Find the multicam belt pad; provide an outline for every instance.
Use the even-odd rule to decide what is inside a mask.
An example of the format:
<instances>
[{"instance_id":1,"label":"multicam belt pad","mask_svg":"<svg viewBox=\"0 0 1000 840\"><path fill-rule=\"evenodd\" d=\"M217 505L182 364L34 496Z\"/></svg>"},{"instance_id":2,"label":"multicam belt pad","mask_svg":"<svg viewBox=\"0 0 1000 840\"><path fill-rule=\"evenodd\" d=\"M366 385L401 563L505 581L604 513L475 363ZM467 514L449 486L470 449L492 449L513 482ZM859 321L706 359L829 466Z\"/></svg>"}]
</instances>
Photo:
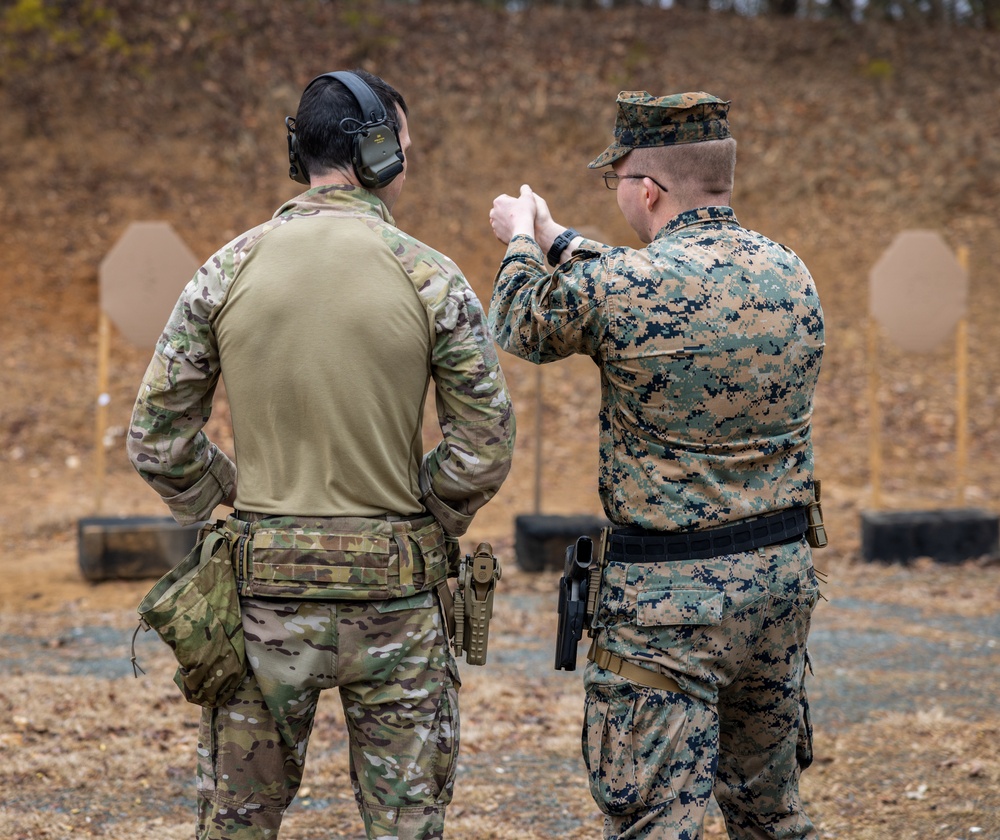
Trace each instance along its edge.
<instances>
[{"instance_id":1,"label":"multicam belt pad","mask_svg":"<svg viewBox=\"0 0 1000 840\"><path fill-rule=\"evenodd\" d=\"M253 523L231 518L226 525L239 533L234 545L233 559L244 595L266 597L371 600L404 597L430 588L446 577L448 565L444 534L439 524L431 518L396 522L356 517L331 519L323 522L285 517L270 517Z\"/></svg>"}]
</instances>

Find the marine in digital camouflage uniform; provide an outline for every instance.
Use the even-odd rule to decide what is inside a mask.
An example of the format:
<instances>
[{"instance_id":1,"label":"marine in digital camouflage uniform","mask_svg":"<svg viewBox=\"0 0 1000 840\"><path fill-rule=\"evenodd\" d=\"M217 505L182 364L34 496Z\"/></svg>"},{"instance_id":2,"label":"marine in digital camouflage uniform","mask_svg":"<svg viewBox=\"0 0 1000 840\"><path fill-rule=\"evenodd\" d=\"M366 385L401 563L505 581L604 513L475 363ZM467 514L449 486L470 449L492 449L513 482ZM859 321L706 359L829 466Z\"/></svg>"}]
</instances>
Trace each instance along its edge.
<instances>
[{"instance_id":1,"label":"marine in digital camouflage uniform","mask_svg":"<svg viewBox=\"0 0 1000 840\"><path fill-rule=\"evenodd\" d=\"M706 806L713 791L733 839L818 837L797 791L800 771L811 759L811 732L804 686L807 635L818 591L804 513L814 496L811 415L824 344L823 316L813 279L792 251L740 226L730 205L736 150L729 128L728 103L702 92L658 97L639 90L618 95L615 140L589 167L612 167L603 176L645 248L608 247L555 222L545 201L524 185L518 196L498 196L490 215L495 235L509 245L495 282L489 314L490 331L504 350L540 365L577 353L593 357L601 374L599 490L612 527L585 680L586 698L583 751L594 799L604 813L606 838L700 838Z\"/></svg>"},{"instance_id":2,"label":"marine in digital camouflage uniform","mask_svg":"<svg viewBox=\"0 0 1000 840\"><path fill-rule=\"evenodd\" d=\"M199 838L273 838L300 784L318 697L323 689L339 687L350 740L350 777L368 838L442 838L445 808L452 798L459 739L458 676L435 588L447 578L453 543L500 486L509 470L515 430L509 395L479 301L453 261L396 228L391 212L404 180L409 134L403 97L377 77L357 71L382 103L384 126L399 138L401 173L366 187L352 160L354 130L373 117L339 77L319 76L305 89L294 124L296 164L310 179L310 188L280 208L272 219L232 240L203 266L180 296L140 387L129 432L128 451L136 470L161 494L179 523L206 520L221 502L236 508L224 523L238 577L249 672L232 700L203 712L198 748ZM220 376L224 377L232 418L238 467L203 433ZM432 381L443 441L422 454L422 407Z\"/></svg>"}]
</instances>

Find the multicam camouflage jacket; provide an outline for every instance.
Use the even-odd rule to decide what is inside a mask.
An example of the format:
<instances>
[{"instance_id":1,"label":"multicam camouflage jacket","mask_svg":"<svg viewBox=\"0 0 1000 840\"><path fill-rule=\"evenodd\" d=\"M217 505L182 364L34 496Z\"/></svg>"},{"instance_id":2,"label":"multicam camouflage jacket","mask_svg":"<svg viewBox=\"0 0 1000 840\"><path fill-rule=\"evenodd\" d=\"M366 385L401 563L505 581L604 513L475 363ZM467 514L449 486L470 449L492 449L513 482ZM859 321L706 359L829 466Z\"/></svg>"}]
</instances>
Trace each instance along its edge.
<instances>
[{"instance_id":1,"label":"multicam camouflage jacket","mask_svg":"<svg viewBox=\"0 0 1000 840\"><path fill-rule=\"evenodd\" d=\"M229 497L236 483L236 465L203 433L221 371L218 337L214 325L227 303L227 295L255 247L272 231L301 219L335 215L366 225L386 247L380 263L404 270L426 313L427 376L434 381L442 441L414 465L415 506L433 514L452 537L463 534L476 511L495 494L510 469L515 428L509 395L494 346L486 330L484 309L454 262L399 230L384 204L368 191L339 185L312 188L280 208L272 219L231 241L204 264L182 293L160 339L137 395L127 442L128 454L138 473L162 495L178 522L188 523L209 518L215 506ZM289 510L288 515L318 512Z\"/></svg>"},{"instance_id":2,"label":"multicam camouflage jacket","mask_svg":"<svg viewBox=\"0 0 1000 840\"><path fill-rule=\"evenodd\" d=\"M538 243L525 235L513 237L496 279L489 312L490 329L501 348L539 365L577 353L594 357L602 376L599 491L606 513L614 524L660 530L695 530L811 501L813 460L811 434L813 400L824 344L824 319L812 277L795 253L739 225L730 207L708 207L682 213L665 226L644 250L609 246L587 240L550 276Z\"/></svg>"}]
</instances>

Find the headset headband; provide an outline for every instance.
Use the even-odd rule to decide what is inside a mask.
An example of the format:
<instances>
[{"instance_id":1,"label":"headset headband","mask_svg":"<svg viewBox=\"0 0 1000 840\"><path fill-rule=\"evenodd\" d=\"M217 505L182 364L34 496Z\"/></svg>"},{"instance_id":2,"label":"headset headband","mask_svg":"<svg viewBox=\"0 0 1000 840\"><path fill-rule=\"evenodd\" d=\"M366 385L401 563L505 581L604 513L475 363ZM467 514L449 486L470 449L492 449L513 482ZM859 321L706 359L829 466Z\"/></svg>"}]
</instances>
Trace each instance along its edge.
<instances>
[{"instance_id":1,"label":"headset headband","mask_svg":"<svg viewBox=\"0 0 1000 840\"><path fill-rule=\"evenodd\" d=\"M388 115L382 102L367 83L351 71L337 71L322 74L314 78L304 89L308 90L315 82L325 78L330 78L339 81L349 89L358 103L362 112L362 125L365 126L388 122Z\"/></svg>"}]
</instances>

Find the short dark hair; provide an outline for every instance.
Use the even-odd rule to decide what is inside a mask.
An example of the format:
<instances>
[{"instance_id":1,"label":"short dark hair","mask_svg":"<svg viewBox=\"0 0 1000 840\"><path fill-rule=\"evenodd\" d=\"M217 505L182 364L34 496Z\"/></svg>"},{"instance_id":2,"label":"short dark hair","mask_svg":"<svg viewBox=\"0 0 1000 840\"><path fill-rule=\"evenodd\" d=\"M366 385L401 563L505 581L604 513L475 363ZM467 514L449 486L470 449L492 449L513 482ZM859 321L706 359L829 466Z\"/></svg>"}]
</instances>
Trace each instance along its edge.
<instances>
[{"instance_id":1,"label":"short dark hair","mask_svg":"<svg viewBox=\"0 0 1000 840\"><path fill-rule=\"evenodd\" d=\"M638 148L629 152L626 159L634 158L643 173L655 178L663 180L674 195L674 199L689 208L704 206L707 201L718 203L717 199L731 200L734 182L737 142L733 137L682 144Z\"/></svg>"},{"instance_id":2,"label":"short dark hair","mask_svg":"<svg viewBox=\"0 0 1000 840\"><path fill-rule=\"evenodd\" d=\"M353 136L340 128L343 119L367 120L352 92L339 80L327 77L318 79L309 85L302 95L295 118L295 130L299 154L309 174L319 174L340 167L352 165ZM370 87L385 109L390 125L398 131L397 105L404 115L409 113L402 95L382 79L364 70L356 69L351 71Z\"/></svg>"}]
</instances>

